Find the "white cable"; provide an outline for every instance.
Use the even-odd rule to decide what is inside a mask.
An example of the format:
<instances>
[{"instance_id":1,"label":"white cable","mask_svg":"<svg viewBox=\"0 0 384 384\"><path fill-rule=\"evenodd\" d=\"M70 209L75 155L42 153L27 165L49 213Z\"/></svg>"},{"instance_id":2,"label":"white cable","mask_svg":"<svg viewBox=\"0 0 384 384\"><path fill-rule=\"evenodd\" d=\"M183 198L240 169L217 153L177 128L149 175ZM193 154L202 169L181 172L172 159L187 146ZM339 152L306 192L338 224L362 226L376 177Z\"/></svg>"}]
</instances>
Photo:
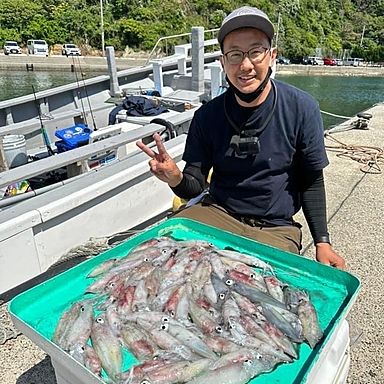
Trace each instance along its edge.
<instances>
[{"instance_id":1,"label":"white cable","mask_svg":"<svg viewBox=\"0 0 384 384\"><path fill-rule=\"evenodd\" d=\"M345 119L352 119L353 117L344 116L331 113L320 110L321 113L335 117Z\"/></svg>"}]
</instances>

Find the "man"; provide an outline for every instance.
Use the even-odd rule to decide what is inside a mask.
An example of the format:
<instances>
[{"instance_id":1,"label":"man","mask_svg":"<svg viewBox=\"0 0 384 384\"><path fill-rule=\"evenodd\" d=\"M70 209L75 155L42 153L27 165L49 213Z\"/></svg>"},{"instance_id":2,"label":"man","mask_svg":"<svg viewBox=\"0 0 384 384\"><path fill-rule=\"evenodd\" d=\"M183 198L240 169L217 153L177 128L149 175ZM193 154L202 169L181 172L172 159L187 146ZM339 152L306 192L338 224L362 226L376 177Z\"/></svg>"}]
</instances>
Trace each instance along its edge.
<instances>
[{"instance_id":1,"label":"man","mask_svg":"<svg viewBox=\"0 0 384 384\"><path fill-rule=\"evenodd\" d=\"M266 14L256 8L246 6L235 10L224 19L218 34L218 40L222 49L221 64L226 75L229 89L197 110L191 123L183 157L186 163L184 170L180 171L165 149L158 134L153 135L159 152L157 153L138 141L138 146L151 157L149 163L152 173L167 183L178 196L189 199L196 197L206 189L209 170L213 170L208 194L202 197L201 201L179 212L178 216L194 219L291 252L299 253L301 248L301 226L291 218L302 208L316 247L316 258L319 262L340 268L345 268L345 261L332 248L327 230L325 190L322 170L328 163L324 145L322 120L318 104L310 95L289 85L270 79L271 68L276 58L276 51L271 45L275 29Z\"/></svg>"}]
</instances>

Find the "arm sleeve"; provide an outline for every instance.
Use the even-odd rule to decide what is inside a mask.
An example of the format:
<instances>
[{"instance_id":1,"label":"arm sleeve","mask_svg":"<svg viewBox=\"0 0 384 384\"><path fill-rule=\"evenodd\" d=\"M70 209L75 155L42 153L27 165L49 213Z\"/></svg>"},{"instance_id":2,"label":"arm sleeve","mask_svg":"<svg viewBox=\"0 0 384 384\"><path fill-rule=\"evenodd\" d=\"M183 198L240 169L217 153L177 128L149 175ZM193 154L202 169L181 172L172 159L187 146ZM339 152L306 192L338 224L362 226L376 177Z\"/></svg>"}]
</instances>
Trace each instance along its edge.
<instances>
[{"instance_id":1,"label":"arm sleeve","mask_svg":"<svg viewBox=\"0 0 384 384\"><path fill-rule=\"evenodd\" d=\"M205 189L207 184L206 181L207 176L202 172L201 166L187 163L183 171L183 178L181 182L175 187L171 188L174 193L178 196L185 199L189 199L198 196Z\"/></svg>"},{"instance_id":2,"label":"arm sleeve","mask_svg":"<svg viewBox=\"0 0 384 384\"><path fill-rule=\"evenodd\" d=\"M307 222L315 244L322 242L330 242L327 226L326 209L326 199L324 182L323 171L307 171L304 177L301 194L303 212Z\"/></svg>"}]
</instances>

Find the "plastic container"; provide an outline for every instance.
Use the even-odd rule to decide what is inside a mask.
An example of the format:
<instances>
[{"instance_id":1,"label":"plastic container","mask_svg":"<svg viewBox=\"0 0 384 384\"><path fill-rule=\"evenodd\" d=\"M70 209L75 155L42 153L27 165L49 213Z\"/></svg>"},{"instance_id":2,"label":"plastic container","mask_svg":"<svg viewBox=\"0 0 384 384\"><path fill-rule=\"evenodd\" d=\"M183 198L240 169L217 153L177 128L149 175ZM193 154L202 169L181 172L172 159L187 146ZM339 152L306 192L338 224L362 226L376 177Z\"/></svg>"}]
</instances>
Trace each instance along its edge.
<instances>
[{"instance_id":1,"label":"plastic container","mask_svg":"<svg viewBox=\"0 0 384 384\"><path fill-rule=\"evenodd\" d=\"M26 141L24 135L5 135L2 140L4 153L7 164L9 168L14 168L25 164L28 162L28 158L26 150Z\"/></svg>"},{"instance_id":2,"label":"plastic container","mask_svg":"<svg viewBox=\"0 0 384 384\"><path fill-rule=\"evenodd\" d=\"M54 330L61 315L72 303L82 298L86 288L92 282L85 277L96 266L108 259L125 256L130 250L146 240L160 236L169 236L179 240L199 239L208 241L220 248L230 247L235 250L256 256L269 263L273 267L278 278L294 286L307 291L318 313L321 327L324 333L324 337L313 350L305 343L299 345L299 358L291 363L278 365L273 371L252 379L249 383L262 384L298 384L302 383L321 384L342 383L338 378L347 376L348 366L343 358L348 351L349 344L348 327L345 318L357 296L360 286L359 280L349 273L320 264L312 260L289 253L228 232L187 219L179 219L173 218L158 224L139 234L132 237L118 246L80 264L45 282L15 297L9 304L9 311L15 325L19 329L50 356L55 370L58 384L74 384L105 383L94 375L51 341ZM123 370L128 369L134 361L131 354L125 353ZM329 379L323 373L328 371L336 363Z\"/></svg>"},{"instance_id":3,"label":"plastic container","mask_svg":"<svg viewBox=\"0 0 384 384\"><path fill-rule=\"evenodd\" d=\"M83 124L76 124L74 126L59 130L55 131L55 136L61 139L55 143L59 153L60 152L64 152L76 148L83 146L89 143L90 134L92 132L90 128Z\"/></svg>"}]
</instances>

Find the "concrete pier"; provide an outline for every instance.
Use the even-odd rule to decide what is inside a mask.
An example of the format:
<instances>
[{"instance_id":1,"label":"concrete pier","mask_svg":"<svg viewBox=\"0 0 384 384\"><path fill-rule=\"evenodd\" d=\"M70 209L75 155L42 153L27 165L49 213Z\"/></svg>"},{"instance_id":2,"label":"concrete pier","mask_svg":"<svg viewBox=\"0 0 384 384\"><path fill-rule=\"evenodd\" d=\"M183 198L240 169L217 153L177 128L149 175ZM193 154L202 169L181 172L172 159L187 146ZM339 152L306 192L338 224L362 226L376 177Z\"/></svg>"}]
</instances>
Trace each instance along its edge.
<instances>
[{"instance_id":1,"label":"concrete pier","mask_svg":"<svg viewBox=\"0 0 384 384\"><path fill-rule=\"evenodd\" d=\"M384 352L381 344L384 339L384 296L382 291L384 284L384 264L383 260L384 250L384 206L382 192L384 188L384 102L368 110L373 116L368 130L352 130L331 134L325 141L330 164L325 170L325 176L329 230L334 249L347 260L347 271L357 276L361 281L361 291L348 317L350 325L351 347L351 365L348 383L353 384L360 383L378 384L383 382L383 370ZM309 257L314 257L314 248L308 230L305 226L303 236L304 254ZM354 161L349 157L354 149L362 162ZM371 166L367 165L363 158L369 159ZM300 214L297 219L303 223Z\"/></svg>"},{"instance_id":2,"label":"concrete pier","mask_svg":"<svg viewBox=\"0 0 384 384\"><path fill-rule=\"evenodd\" d=\"M72 71L81 69L82 72L97 71L107 71L107 57L87 56L73 56L65 57L67 56L54 55L46 57L44 56L20 54L22 55L0 55L0 70L34 71ZM122 70L134 67L141 66L146 64L147 58L142 56L131 56L133 57L121 58L115 58L117 70Z\"/></svg>"}]
</instances>

